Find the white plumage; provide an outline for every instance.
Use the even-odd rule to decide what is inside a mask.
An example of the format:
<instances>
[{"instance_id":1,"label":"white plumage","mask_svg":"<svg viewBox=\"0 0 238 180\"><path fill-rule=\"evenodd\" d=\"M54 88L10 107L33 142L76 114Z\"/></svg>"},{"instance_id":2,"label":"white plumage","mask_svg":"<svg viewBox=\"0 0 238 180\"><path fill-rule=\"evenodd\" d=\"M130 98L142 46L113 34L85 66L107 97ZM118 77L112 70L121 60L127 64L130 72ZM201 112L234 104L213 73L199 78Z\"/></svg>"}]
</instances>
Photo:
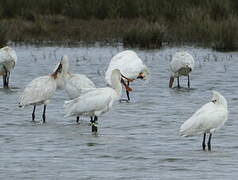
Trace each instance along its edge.
<instances>
[{"instance_id":1,"label":"white plumage","mask_svg":"<svg viewBox=\"0 0 238 180\"><path fill-rule=\"evenodd\" d=\"M17 60L16 51L11 48L7 46L0 49L0 76L3 76L3 84L4 88L9 88L9 79L11 70L15 67Z\"/></svg>"},{"instance_id":2,"label":"white plumage","mask_svg":"<svg viewBox=\"0 0 238 180\"><path fill-rule=\"evenodd\" d=\"M69 74L67 80L66 87L65 89L70 99L74 99L80 96L88 90L94 88L96 88L95 84L85 75L81 74Z\"/></svg>"},{"instance_id":3,"label":"white plumage","mask_svg":"<svg viewBox=\"0 0 238 180\"><path fill-rule=\"evenodd\" d=\"M185 136L189 136L201 134L204 134L204 138L205 138L206 134L206 133L210 133L210 135L222 127L227 120L228 118L227 100L218 92L213 90L213 94L212 101L204 105L193 114L191 118L184 122L180 128L180 131L181 135ZM203 144L203 149L205 149L205 139L204 139ZM208 146L209 150L211 149L209 144L211 143L209 142Z\"/></svg>"},{"instance_id":4,"label":"white plumage","mask_svg":"<svg viewBox=\"0 0 238 180\"><path fill-rule=\"evenodd\" d=\"M84 93L88 90L96 87L94 83L85 75L81 74L74 74L70 73L69 66L68 69L67 67L68 71L66 74L66 85L65 89L70 99L74 99L78 97ZM63 59L68 62L69 62L68 56L66 55L65 55L61 58Z\"/></svg>"},{"instance_id":5,"label":"white plumage","mask_svg":"<svg viewBox=\"0 0 238 180\"><path fill-rule=\"evenodd\" d=\"M51 76L40 76L29 83L24 90L22 95L20 99L20 106L25 107L23 106L33 105L49 104L49 100L53 95L57 88L57 85L55 79Z\"/></svg>"},{"instance_id":6,"label":"white plumage","mask_svg":"<svg viewBox=\"0 0 238 180\"><path fill-rule=\"evenodd\" d=\"M111 74L114 69L119 69L122 75L123 75L132 80L139 79L148 79L149 77L149 70L147 67L137 55L134 51L128 50L116 54L113 58L112 58L110 62L107 70L105 74L105 79L107 84L111 85ZM128 100L130 99L128 91L127 90L128 96Z\"/></svg>"},{"instance_id":7,"label":"white plumage","mask_svg":"<svg viewBox=\"0 0 238 180\"><path fill-rule=\"evenodd\" d=\"M92 132L97 131L96 123L97 119L97 115L98 116L110 110L114 102L120 98L122 88L120 83L121 79L121 75L120 70L116 69L112 71L111 78L112 87L98 88L92 89L88 91L88 92L77 98L73 100L65 102L65 107L66 117L71 116L87 116L94 117L94 119L92 123Z\"/></svg>"},{"instance_id":8,"label":"white plumage","mask_svg":"<svg viewBox=\"0 0 238 180\"><path fill-rule=\"evenodd\" d=\"M115 55L111 60L109 64L108 68L106 72L105 77L107 84L111 85L111 74L114 69L119 69L122 74L128 78L132 79L136 79L139 75L141 73L145 73L144 75L144 79L148 78L149 72L148 68L146 66L142 61L137 55L134 51L128 50L124 51L123 51Z\"/></svg>"},{"instance_id":9,"label":"white plumage","mask_svg":"<svg viewBox=\"0 0 238 180\"><path fill-rule=\"evenodd\" d=\"M178 82L178 87L180 87L179 84L179 77L182 76L188 76L189 79L189 75L192 70L193 72L194 66L194 60L192 56L188 52L184 51L180 52L178 52L172 57L172 61L170 63L170 80L169 87L172 87L174 79L175 78L177 78ZM190 84L190 83L188 78L188 86L189 88Z\"/></svg>"},{"instance_id":10,"label":"white plumage","mask_svg":"<svg viewBox=\"0 0 238 180\"><path fill-rule=\"evenodd\" d=\"M35 106L34 107L32 115L32 119L34 122L35 116L35 111L36 105L40 105L42 104L44 105L43 118L43 122L45 122L45 114L46 106L49 102L49 100L54 94L56 90L57 89L61 89L65 87L65 78L64 80L67 71L68 65L68 61L66 60L61 60L59 64L56 67L52 75L46 76L42 76L35 79L27 85L22 94L20 98L19 107L23 107L31 105Z\"/></svg>"}]
</instances>

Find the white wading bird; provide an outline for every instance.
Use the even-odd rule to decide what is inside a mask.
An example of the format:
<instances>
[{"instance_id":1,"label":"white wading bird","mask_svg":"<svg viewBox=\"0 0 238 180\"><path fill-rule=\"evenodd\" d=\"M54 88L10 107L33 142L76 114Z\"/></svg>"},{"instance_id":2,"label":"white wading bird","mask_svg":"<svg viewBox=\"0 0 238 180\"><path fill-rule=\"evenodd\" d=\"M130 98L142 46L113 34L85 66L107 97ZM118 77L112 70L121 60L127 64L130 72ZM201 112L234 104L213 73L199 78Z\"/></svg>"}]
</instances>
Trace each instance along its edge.
<instances>
[{"instance_id":1,"label":"white wading bird","mask_svg":"<svg viewBox=\"0 0 238 180\"><path fill-rule=\"evenodd\" d=\"M66 113L65 117L74 116L88 116L93 117L93 119L91 123L92 125L92 132L97 132L97 124L98 116L110 110L112 106L115 101L120 99L122 90L121 83L122 76L120 72L120 70L116 69L112 71L111 76L111 87L99 88L92 89L90 90L86 93L79 97L73 100L67 101L65 103L65 111ZM125 75L123 77L126 79Z\"/></svg>"},{"instance_id":2,"label":"white wading bird","mask_svg":"<svg viewBox=\"0 0 238 180\"><path fill-rule=\"evenodd\" d=\"M72 74L68 69L68 72L66 78L66 86L65 88L66 92L71 100L76 98L80 96L87 91L93 88L96 88L95 84L85 75L81 74ZM66 60L64 61L69 61L67 56L65 54L62 58ZM79 117L77 117L77 124L79 121ZM91 119L92 121L92 118Z\"/></svg>"},{"instance_id":3,"label":"white wading bird","mask_svg":"<svg viewBox=\"0 0 238 180\"><path fill-rule=\"evenodd\" d=\"M106 84L111 85L111 74L114 69L119 69L122 74L126 77L127 77L127 86L129 86L129 82L131 82L136 79L148 79L149 75L149 70L147 67L137 55L135 52L130 50L126 50L115 55L111 60L105 75ZM127 89L126 92L128 100L125 100L129 102L130 101L129 92ZM124 78L123 78L124 80L126 79Z\"/></svg>"},{"instance_id":4,"label":"white wading bird","mask_svg":"<svg viewBox=\"0 0 238 180\"><path fill-rule=\"evenodd\" d=\"M194 61L193 57L189 53L184 51L185 52L178 52L172 57L172 61L170 63L170 77L169 86L171 89L174 81L174 78L178 78L177 79L178 88L180 88L179 79L180 76L187 76L188 78L188 88L190 88L190 80L189 75L192 70L193 70L194 66Z\"/></svg>"},{"instance_id":5,"label":"white wading bird","mask_svg":"<svg viewBox=\"0 0 238 180\"><path fill-rule=\"evenodd\" d=\"M15 67L17 60L16 51L11 48L7 46L0 49L0 76L3 76L3 87L5 88L9 88L9 83L10 71Z\"/></svg>"},{"instance_id":6,"label":"white wading bird","mask_svg":"<svg viewBox=\"0 0 238 180\"><path fill-rule=\"evenodd\" d=\"M49 100L54 94L57 89L61 89L65 88L65 76L68 70L68 62L63 59L62 59L58 65L56 67L54 71L51 75L45 76L41 76L31 81L24 90L22 96L21 94L20 100L19 107L23 107L27 106L32 105L34 106L32 114L32 121L36 120L35 119L35 110L37 105L44 105L43 113L42 117L43 119L43 123L45 123L46 118L45 114L46 110L46 107L49 102Z\"/></svg>"},{"instance_id":7,"label":"white wading bird","mask_svg":"<svg viewBox=\"0 0 238 180\"><path fill-rule=\"evenodd\" d=\"M213 91L213 96L211 102L208 103L204 105L192 115L193 116L186 121L185 121L180 128L180 131L181 135L185 136L189 136L201 134L204 134L202 146L204 151L206 147L205 141L206 137L206 133L210 133L209 138L207 145L208 145L208 149L210 152L211 148L211 141L212 133L221 128L227 120L228 118L227 100L218 92L217 91Z\"/></svg>"}]
</instances>

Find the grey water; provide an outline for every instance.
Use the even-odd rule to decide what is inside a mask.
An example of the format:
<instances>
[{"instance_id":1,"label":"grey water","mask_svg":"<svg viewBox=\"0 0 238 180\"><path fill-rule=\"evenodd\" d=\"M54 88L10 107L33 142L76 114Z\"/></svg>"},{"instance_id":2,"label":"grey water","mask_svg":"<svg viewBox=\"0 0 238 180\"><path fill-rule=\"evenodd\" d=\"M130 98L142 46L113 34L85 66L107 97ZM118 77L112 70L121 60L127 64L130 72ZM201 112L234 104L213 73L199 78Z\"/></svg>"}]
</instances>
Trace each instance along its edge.
<instances>
[{"instance_id":1,"label":"grey water","mask_svg":"<svg viewBox=\"0 0 238 180\"><path fill-rule=\"evenodd\" d=\"M71 61L71 72L85 74L99 87L105 87L104 74L112 56L126 49L121 46L89 46L70 47L52 46L37 47L33 46L14 46L18 56L18 62L10 77L11 92L0 88L0 179L110 179L134 179L212 179L235 179L238 175L238 95L237 90L238 70L238 52L226 53L216 52L208 49L189 47L170 47L157 50L145 50L133 49L151 70L151 78L147 81L137 80L130 85L133 89L130 103L116 103L111 111L99 117L99 131L97 136L92 135L88 118L82 117L79 125L74 117L65 118L63 104L68 98L64 91L58 91L52 99L47 108L47 123L43 124L41 118L43 107L39 105L36 109L36 123L31 122L32 107L27 107L23 109L18 108L18 100L25 86L34 78L51 73L62 55L67 54ZM211 90L217 90L227 98L229 107L229 118L225 126L213 135L211 152L201 150L202 135L187 138L179 136L179 126L199 108L211 100ZM195 68L191 76L191 89L187 89L187 77L180 78L181 89L174 88L168 89L169 77L169 71L168 64L175 51L186 50L194 56L196 63Z\"/></svg>"}]
</instances>

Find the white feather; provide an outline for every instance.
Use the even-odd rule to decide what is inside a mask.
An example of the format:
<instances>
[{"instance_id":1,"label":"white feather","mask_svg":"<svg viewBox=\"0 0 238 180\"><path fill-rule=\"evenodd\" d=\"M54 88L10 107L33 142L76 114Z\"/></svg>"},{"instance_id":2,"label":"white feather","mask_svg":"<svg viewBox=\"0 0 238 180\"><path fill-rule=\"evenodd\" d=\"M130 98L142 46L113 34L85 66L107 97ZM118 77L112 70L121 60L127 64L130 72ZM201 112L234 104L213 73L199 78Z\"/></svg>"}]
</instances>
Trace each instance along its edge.
<instances>
[{"instance_id":1,"label":"white feather","mask_svg":"<svg viewBox=\"0 0 238 180\"><path fill-rule=\"evenodd\" d=\"M70 99L74 99L78 97L87 92L91 89L96 87L94 83L86 76L82 74L70 74L68 78L67 77L67 81L66 88L65 89Z\"/></svg>"}]
</instances>

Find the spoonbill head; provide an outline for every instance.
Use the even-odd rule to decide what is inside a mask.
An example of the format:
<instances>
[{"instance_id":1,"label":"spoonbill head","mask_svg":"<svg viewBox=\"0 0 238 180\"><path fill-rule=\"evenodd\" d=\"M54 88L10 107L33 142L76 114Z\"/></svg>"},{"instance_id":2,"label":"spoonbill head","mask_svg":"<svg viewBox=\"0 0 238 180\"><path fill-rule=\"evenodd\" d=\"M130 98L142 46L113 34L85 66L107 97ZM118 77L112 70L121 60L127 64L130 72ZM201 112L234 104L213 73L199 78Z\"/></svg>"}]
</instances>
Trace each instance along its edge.
<instances>
[{"instance_id":1,"label":"spoonbill head","mask_svg":"<svg viewBox=\"0 0 238 180\"><path fill-rule=\"evenodd\" d=\"M107 70L105 74L105 79L107 83L107 84L111 85L111 74L114 69L119 69L121 73L122 74L126 77L128 78L126 80L124 77L124 81L129 87L129 83L137 79L141 79L145 80L149 78L150 74L148 67L147 67L137 55L134 51L128 50L124 51L123 51L117 54L112 58L110 62ZM127 100L125 101L129 101L130 99L129 95L129 91L126 89L127 96ZM129 82L128 80L129 78Z\"/></svg>"},{"instance_id":2,"label":"spoonbill head","mask_svg":"<svg viewBox=\"0 0 238 180\"><path fill-rule=\"evenodd\" d=\"M10 74L11 70L15 67L17 60L17 56L15 50L7 46L0 49L0 76L3 76L3 87L5 88L9 88L9 82Z\"/></svg>"},{"instance_id":3,"label":"spoonbill head","mask_svg":"<svg viewBox=\"0 0 238 180\"><path fill-rule=\"evenodd\" d=\"M170 63L170 74L169 87L172 88L173 84L175 78L177 78L178 88L180 88L179 79L179 77L183 76L187 76L188 78L188 88L190 88L190 81L189 74L193 71L194 67L194 60L192 56L192 55L185 51L181 51L183 52L178 52L172 57L172 61Z\"/></svg>"},{"instance_id":4,"label":"spoonbill head","mask_svg":"<svg viewBox=\"0 0 238 180\"><path fill-rule=\"evenodd\" d=\"M181 135L185 136L189 136L203 134L203 141L202 146L204 151L206 147L205 141L207 132L208 134L209 132L209 139L207 144L208 146L208 150L211 150L211 138L213 133L222 127L227 120L228 118L227 100L218 92L217 91L213 91L213 96L210 102L204 105L193 114L191 118L184 122L180 128L180 131Z\"/></svg>"}]
</instances>

